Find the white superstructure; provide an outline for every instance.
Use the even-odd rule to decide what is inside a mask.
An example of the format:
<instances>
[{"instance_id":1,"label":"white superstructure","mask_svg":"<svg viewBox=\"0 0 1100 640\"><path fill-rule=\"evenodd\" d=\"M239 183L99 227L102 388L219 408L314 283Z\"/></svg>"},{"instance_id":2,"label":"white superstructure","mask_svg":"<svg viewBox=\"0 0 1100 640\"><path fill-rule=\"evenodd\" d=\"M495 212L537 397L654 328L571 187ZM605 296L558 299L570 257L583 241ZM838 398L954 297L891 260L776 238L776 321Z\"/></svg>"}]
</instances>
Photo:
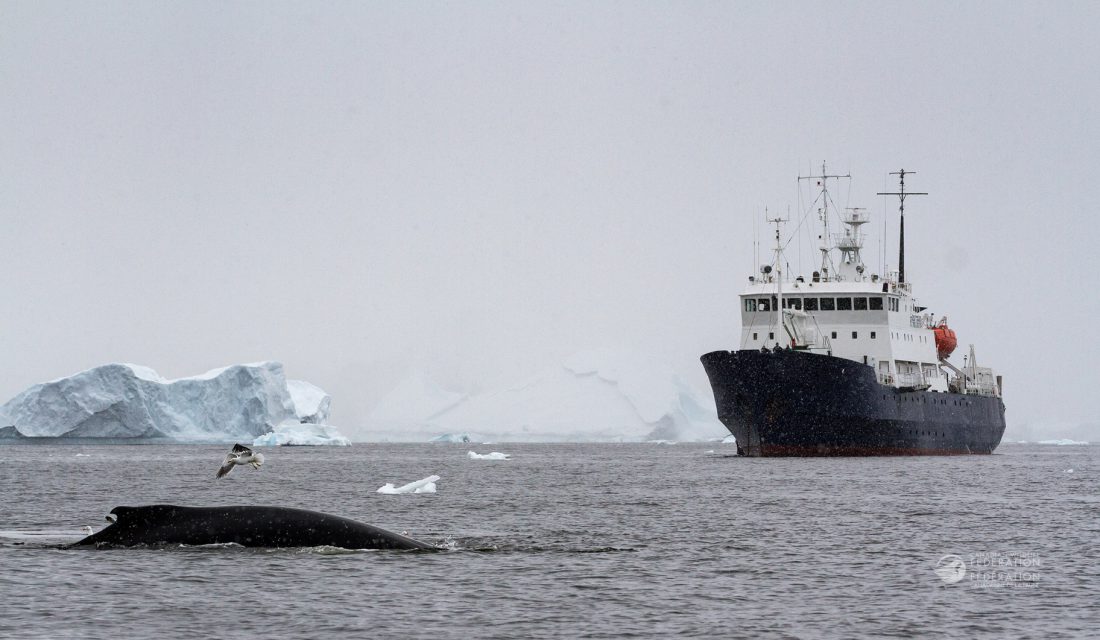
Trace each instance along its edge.
<instances>
[{"instance_id":1,"label":"white superstructure","mask_svg":"<svg viewBox=\"0 0 1100 640\"><path fill-rule=\"evenodd\" d=\"M954 334L947 329L945 319L932 317L912 294L911 283L905 281L903 272L889 272L885 276L869 273L861 257L864 237L859 228L870 220L863 209L849 209L838 216L845 230L829 235L826 179L845 176L828 176L823 169L820 182L822 191L820 215L824 228L821 238L822 266L807 277L784 277L779 219L768 220L776 225L775 261L761 267L760 274L749 278L750 285L741 293L742 349L793 348L847 359L874 368L880 384L897 388L1000 396L1000 381L989 368L977 367L972 346L961 370L946 360L954 346ZM950 348L937 349L937 330L942 340L949 334ZM905 200L904 181L905 170L901 172L903 190L898 194Z\"/></svg>"}]
</instances>

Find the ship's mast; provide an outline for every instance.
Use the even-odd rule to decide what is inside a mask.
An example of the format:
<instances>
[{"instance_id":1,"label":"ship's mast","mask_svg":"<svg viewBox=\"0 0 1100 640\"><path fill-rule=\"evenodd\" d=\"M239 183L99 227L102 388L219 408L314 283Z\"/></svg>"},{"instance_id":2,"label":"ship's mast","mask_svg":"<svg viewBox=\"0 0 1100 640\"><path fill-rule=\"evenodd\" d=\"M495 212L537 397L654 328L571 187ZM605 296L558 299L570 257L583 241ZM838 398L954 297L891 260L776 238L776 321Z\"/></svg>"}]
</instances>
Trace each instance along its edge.
<instances>
[{"instance_id":1,"label":"ship's mast","mask_svg":"<svg viewBox=\"0 0 1100 640\"><path fill-rule=\"evenodd\" d=\"M861 281L865 269L861 254L864 236L860 230L861 226L869 221L866 211L862 208L850 208L841 216L841 221L846 227L845 232L834 239L834 244L840 252L840 264L838 271L843 277Z\"/></svg>"},{"instance_id":2,"label":"ship's mast","mask_svg":"<svg viewBox=\"0 0 1100 640\"><path fill-rule=\"evenodd\" d=\"M894 195L899 197L900 222L899 229L899 280L898 284L904 284L905 280L904 257L904 250L905 246L904 237L904 204L906 196L911 195L928 195L927 193L921 192L905 192L905 175L915 175L916 172L901 169L897 172L891 172L890 175L898 175L900 184L899 192L879 193L876 195Z\"/></svg>"},{"instance_id":3,"label":"ship's mast","mask_svg":"<svg viewBox=\"0 0 1100 640\"><path fill-rule=\"evenodd\" d=\"M824 226L823 234L817 236L817 240L822 242L816 248L822 252L822 275L827 279L827 275L833 273L836 269L829 269L833 261L829 259L829 252L834 248L829 244L828 223L828 190L827 179L832 178L846 178L851 179L851 174L839 175L829 175L822 161L822 176L799 176L799 180L817 180L822 189L821 199L822 203L821 209L817 210L818 217L820 217Z\"/></svg>"},{"instance_id":4,"label":"ship's mast","mask_svg":"<svg viewBox=\"0 0 1100 640\"><path fill-rule=\"evenodd\" d=\"M780 225L788 220L778 217L769 219L768 223L772 223L776 225L775 238L776 242L775 249L776 278L777 286L776 307L777 317L775 333L777 347L784 331L782 286L783 274L782 246L781 244Z\"/></svg>"},{"instance_id":5,"label":"ship's mast","mask_svg":"<svg viewBox=\"0 0 1100 640\"><path fill-rule=\"evenodd\" d=\"M822 176L799 176L799 180L817 180L822 189L821 199L822 203L821 209L817 209L817 215L821 220L824 227L823 235L818 235L816 239L822 243L817 246L817 250L822 252L822 276L828 279L826 275L834 273L835 269L829 269L834 261L829 260L829 252L834 248L829 244L828 223L828 187L827 182L829 178L846 178L851 179L851 174L839 175L830 175L825 168L825 162L822 161Z\"/></svg>"}]
</instances>

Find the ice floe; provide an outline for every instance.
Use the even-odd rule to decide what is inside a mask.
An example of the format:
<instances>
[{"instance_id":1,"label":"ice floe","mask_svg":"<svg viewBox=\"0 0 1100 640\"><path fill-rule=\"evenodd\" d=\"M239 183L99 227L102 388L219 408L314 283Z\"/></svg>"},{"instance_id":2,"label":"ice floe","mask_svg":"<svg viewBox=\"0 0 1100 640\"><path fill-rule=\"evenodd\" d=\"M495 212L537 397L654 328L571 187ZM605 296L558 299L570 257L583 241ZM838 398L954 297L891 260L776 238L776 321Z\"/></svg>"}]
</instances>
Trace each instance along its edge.
<instances>
[{"instance_id":1,"label":"ice floe","mask_svg":"<svg viewBox=\"0 0 1100 640\"><path fill-rule=\"evenodd\" d=\"M473 451L469 451L467 456L471 459L490 460L508 460L511 455L495 451L487 454L479 454Z\"/></svg>"},{"instance_id":2,"label":"ice floe","mask_svg":"<svg viewBox=\"0 0 1100 640\"><path fill-rule=\"evenodd\" d=\"M406 484L400 487L396 487L391 483L387 483L378 489L376 493L387 494L407 494L436 493L437 488L435 483L441 479L436 475L432 475L426 478Z\"/></svg>"},{"instance_id":3,"label":"ice floe","mask_svg":"<svg viewBox=\"0 0 1100 640\"><path fill-rule=\"evenodd\" d=\"M252 442L253 446L350 446L351 442L334 427L330 425L290 422L285 422L275 427L274 430L256 438Z\"/></svg>"}]
</instances>

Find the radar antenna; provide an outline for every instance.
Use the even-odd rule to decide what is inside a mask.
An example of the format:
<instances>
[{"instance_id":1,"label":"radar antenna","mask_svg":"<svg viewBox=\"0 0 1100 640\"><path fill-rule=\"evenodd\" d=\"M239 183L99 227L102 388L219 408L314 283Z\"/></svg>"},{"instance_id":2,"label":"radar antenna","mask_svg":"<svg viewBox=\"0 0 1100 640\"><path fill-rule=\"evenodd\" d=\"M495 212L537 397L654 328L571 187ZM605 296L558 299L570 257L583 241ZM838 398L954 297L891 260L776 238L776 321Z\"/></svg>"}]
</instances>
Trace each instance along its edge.
<instances>
[{"instance_id":1,"label":"radar antenna","mask_svg":"<svg viewBox=\"0 0 1100 640\"><path fill-rule=\"evenodd\" d=\"M905 280L904 255L905 242L904 239L904 205L906 196L913 195L929 195L924 192L905 192L905 175L915 175L916 171L907 171L901 168L899 171L890 173L890 175L898 175L900 184L899 192L878 193L877 195L894 195L899 197L900 222L899 241L899 284L904 284Z\"/></svg>"}]
</instances>

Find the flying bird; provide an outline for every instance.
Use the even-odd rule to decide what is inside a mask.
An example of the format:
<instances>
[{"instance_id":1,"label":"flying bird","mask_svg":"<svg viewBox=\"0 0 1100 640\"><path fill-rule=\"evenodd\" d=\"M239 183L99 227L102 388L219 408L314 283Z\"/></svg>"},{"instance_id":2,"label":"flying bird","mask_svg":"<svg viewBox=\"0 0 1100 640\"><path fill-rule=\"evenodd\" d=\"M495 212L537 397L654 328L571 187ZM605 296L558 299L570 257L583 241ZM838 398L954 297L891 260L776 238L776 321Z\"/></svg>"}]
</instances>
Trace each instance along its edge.
<instances>
[{"instance_id":1,"label":"flying bird","mask_svg":"<svg viewBox=\"0 0 1100 640\"><path fill-rule=\"evenodd\" d=\"M222 465L216 474L216 478L220 478L230 473L236 465L250 465L253 469L257 469L264 463L264 457L262 453L255 453L250 449L240 444L235 444L232 450L226 457Z\"/></svg>"}]
</instances>

